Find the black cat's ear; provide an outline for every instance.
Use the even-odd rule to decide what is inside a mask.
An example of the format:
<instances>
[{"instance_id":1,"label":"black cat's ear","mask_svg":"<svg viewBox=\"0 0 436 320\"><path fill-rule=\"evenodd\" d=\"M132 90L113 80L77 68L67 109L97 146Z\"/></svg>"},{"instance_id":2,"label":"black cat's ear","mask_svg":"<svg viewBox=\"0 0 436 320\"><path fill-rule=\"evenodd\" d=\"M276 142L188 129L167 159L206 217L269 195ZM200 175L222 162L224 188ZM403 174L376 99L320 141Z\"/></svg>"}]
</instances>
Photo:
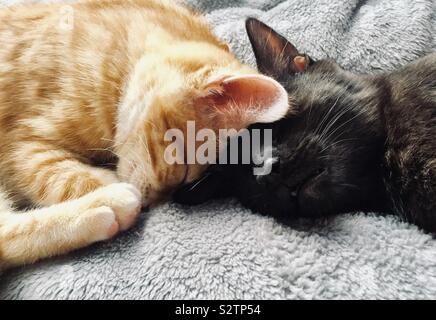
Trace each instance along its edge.
<instances>
[{"instance_id":1,"label":"black cat's ear","mask_svg":"<svg viewBox=\"0 0 436 320\"><path fill-rule=\"evenodd\" d=\"M299 72L304 72L311 63L312 61L307 55L299 53L299 51L288 40L268 26L255 18L248 18L246 21L246 27L249 38L253 48L257 63L258 68L261 73L271 76L279 80L283 76Z\"/></svg>"}]
</instances>

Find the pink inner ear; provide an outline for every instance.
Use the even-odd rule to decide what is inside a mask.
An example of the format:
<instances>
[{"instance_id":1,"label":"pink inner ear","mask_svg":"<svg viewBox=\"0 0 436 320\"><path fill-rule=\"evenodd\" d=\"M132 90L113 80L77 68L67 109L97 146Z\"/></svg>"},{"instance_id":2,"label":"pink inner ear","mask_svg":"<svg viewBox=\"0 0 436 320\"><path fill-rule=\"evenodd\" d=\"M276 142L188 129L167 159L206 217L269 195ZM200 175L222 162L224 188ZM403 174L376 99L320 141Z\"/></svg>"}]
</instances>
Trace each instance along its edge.
<instances>
[{"instance_id":1,"label":"pink inner ear","mask_svg":"<svg viewBox=\"0 0 436 320\"><path fill-rule=\"evenodd\" d=\"M278 82L271 78L260 74L250 74L248 75L241 75L223 78L210 83L205 88L204 93L199 96L195 104L200 107L198 110L209 118L213 120L213 125L225 128L242 128L254 123L265 123L277 121L285 116L289 110L288 95L286 91Z\"/></svg>"},{"instance_id":2,"label":"pink inner ear","mask_svg":"<svg viewBox=\"0 0 436 320\"><path fill-rule=\"evenodd\" d=\"M257 122L272 122L280 119L285 116L288 111L288 96L286 91L278 82L271 78L266 76L253 74L254 75L245 75L229 77L221 80L220 85L219 94L213 96L213 104L218 108L229 108L238 110L239 115L245 115L244 120L249 124Z\"/></svg>"},{"instance_id":3,"label":"pink inner ear","mask_svg":"<svg viewBox=\"0 0 436 320\"><path fill-rule=\"evenodd\" d=\"M223 87L225 95L231 97L236 104L242 107L249 107L252 103L256 104L261 108L269 108L280 94L278 87L273 82L261 77L241 76L243 77L236 77L228 78L223 81Z\"/></svg>"}]
</instances>

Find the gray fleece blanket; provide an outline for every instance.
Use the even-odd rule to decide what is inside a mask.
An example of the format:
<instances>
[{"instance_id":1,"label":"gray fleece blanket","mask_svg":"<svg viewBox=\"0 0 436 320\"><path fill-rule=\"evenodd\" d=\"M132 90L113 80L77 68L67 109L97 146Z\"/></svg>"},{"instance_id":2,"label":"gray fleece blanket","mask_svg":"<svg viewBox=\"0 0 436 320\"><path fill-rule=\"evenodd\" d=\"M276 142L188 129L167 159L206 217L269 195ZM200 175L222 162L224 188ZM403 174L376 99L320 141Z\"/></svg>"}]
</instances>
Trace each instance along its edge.
<instances>
[{"instance_id":1,"label":"gray fleece blanket","mask_svg":"<svg viewBox=\"0 0 436 320\"><path fill-rule=\"evenodd\" d=\"M236 201L228 200L192 207L166 204L144 214L139 224L133 229L110 242L99 244L72 254L13 271L2 276L0 283L0 297L8 299L236 299L385 299L436 298L436 240L411 225L401 222L395 217L383 217L372 214L356 213L313 222L297 222L291 227L282 226L271 219L257 215L241 207ZM346 68L359 72L378 72L395 68L436 49L435 32L436 7L433 0L334 0L304 1L257 0L213 1L190 0L191 4L206 12L218 36L229 42L235 53L245 62L255 64L244 28L244 19L248 16L258 17L285 35L301 49L316 58L333 57ZM4 0L0 3L18 2Z\"/></svg>"}]
</instances>

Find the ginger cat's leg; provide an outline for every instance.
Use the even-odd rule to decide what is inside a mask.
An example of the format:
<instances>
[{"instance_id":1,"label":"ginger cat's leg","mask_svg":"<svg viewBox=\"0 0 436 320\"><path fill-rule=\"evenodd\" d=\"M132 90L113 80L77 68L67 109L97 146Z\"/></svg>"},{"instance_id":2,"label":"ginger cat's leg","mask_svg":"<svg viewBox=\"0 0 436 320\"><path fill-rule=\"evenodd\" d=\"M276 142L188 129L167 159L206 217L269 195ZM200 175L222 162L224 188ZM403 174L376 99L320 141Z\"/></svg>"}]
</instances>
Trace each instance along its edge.
<instances>
[{"instance_id":1,"label":"ginger cat's leg","mask_svg":"<svg viewBox=\"0 0 436 320\"><path fill-rule=\"evenodd\" d=\"M138 190L130 184L120 183L115 183L92 192L78 199L43 208L20 213L14 212L5 204L5 199L1 200L0 213L0 267L8 267L30 263L43 258L65 253L78 248L84 247L93 243L111 238L121 229L125 229L133 224L141 208L141 196Z\"/></svg>"},{"instance_id":2,"label":"ginger cat's leg","mask_svg":"<svg viewBox=\"0 0 436 320\"><path fill-rule=\"evenodd\" d=\"M99 188L119 181L115 173L110 170L91 166L78 156L68 151L57 148L52 145L35 141L22 143L14 147L14 152L8 167L12 168L11 173L18 188L33 204L44 206L51 205L65 201L78 198Z\"/></svg>"},{"instance_id":3,"label":"ginger cat's leg","mask_svg":"<svg viewBox=\"0 0 436 320\"><path fill-rule=\"evenodd\" d=\"M9 162L11 173L24 196L36 204L48 207L22 212L15 212L8 205L6 198L0 200L0 265L12 266L30 263L43 258L65 253L112 237L120 230L126 230L133 224L140 211L141 205L141 193L132 185L118 182L118 178L114 172L89 165L72 153L41 142L26 142L14 147L13 157Z\"/></svg>"}]
</instances>

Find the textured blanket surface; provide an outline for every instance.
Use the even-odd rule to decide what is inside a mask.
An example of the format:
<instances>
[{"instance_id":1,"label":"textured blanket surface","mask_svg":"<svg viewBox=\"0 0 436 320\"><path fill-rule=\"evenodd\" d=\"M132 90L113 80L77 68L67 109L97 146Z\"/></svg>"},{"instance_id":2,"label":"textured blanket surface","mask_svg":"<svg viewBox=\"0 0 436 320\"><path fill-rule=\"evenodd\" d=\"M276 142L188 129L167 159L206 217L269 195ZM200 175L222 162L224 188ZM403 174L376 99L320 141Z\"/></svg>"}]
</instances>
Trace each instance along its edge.
<instances>
[{"instance_id":1,"label":"textured blanket surface","mask_svg":"<svg viewBox=\"0 0 436 320\"><path fill-rule=\"evenodd\" d=\"M314 223L298 222L292 227L285 227L268 218L258 216L243 208L236 201L228 200L192 207L166 204L146 213L135 228L112 241L2 275L0 281L0 298L87 299L93 298L104 299L215 299L281 299L364 298L379 299L436 298L436 240L411 225L401 222L395 217L358 213L340 216ZM206 12L218 36L229 42L235 53L245 62L254 64L253 56L244 29L244 19L248 16L257 17L283 33L301 49L316 58L330 57L336 59L343 67L359 72L378 72L395 68L436 49L436 6L433 0L321 0L317 1L243 0L204 1L190 0L190 4ZM19 2L0 0L0 4Z\"/></svg>"}]
</instances>

